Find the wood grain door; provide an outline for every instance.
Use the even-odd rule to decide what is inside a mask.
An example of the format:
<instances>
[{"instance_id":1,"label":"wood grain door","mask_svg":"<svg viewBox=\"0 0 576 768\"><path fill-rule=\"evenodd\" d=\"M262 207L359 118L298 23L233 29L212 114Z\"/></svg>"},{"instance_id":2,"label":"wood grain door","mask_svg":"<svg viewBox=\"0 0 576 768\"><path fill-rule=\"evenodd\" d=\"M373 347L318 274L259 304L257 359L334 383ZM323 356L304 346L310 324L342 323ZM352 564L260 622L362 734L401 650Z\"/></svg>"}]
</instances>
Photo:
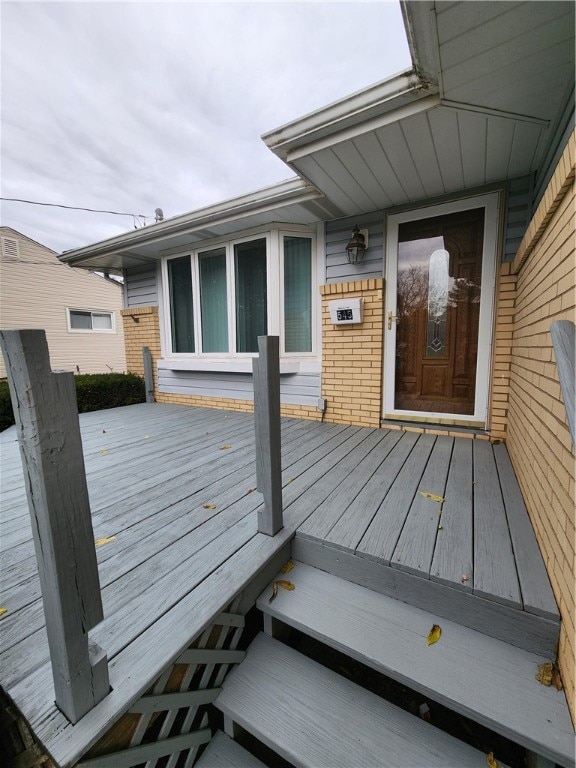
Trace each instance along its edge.
<instances>
[{"instance_id":1,"label":"wood grain door","mask_svg":"<svg viewBox=\"0 0 576 768\"><path fill-rule=\"evenodd\" d=\"M489 254L494 255L497 205L467 206L462 203L427 209L442 215L409 214L393 216L393 237L389 241L388 260L393 260L393 269L387 269L388 343L385 389L388 393L387 410L406 418L411 414L415 419L446 416L463 422L480 420L478 401L478 377L484 375L489 357L489 330L481 335L481 325L488 325L493 297L494 267L486 268L486 239L490 240Z\"/></svg>"}]
</instances>

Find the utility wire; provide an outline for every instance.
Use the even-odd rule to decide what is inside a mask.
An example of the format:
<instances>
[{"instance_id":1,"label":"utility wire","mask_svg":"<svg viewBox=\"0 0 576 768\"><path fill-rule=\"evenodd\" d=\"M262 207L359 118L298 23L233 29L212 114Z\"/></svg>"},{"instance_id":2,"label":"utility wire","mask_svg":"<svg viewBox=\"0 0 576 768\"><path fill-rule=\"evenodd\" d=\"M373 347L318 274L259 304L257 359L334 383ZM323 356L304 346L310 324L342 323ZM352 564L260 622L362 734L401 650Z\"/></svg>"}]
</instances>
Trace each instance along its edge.
<instances>
[{"instance_id":1,"label":"utility wire","mask_svg":"<svg viewBox=\"0 0 576 768\"><path fill-rule=\"evenodd\" d=\"M134 221L138 218L145 220L150 217L140 214L136 214L124 212L119 212L115 211L73 206L61 204L56 204L44 202L34 201L24 199L4 197L0 197L0 200L52 207L55 207L72 210L77 210L98 213L104 213L114 215L133 217Z\"/></svg>"}]
</instances>

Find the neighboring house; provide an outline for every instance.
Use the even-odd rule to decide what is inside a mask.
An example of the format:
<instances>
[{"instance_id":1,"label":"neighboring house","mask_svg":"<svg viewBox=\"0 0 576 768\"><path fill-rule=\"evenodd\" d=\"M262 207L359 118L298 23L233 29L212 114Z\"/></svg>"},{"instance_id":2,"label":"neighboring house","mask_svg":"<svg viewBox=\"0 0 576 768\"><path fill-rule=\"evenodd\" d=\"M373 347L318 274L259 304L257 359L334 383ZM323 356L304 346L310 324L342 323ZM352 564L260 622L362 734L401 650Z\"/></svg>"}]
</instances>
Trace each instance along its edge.
<instances>
[{"instance_id":1,"label":"neighboring house","mask_svg":"<svg viewBox=\"0 0 576 768\"><path fill-rule=\"evenodd\" d=\"M258 334L280 335L283 414L369 426L452 432L459 437L505 439L536 532L562 616L559 658L574 717L575 594L574 589L574 456L550 335L552 320L575 320L575 263L574 4L570 2L404 2L403 8L414 68L266 134L263 140L299 177L265 189L62 255L62 260L74 266L123 272L126 282L125 334L129 369L141 370L141 344L149 345L155 361L155 394L157 401L249 410L252 406L251 362ZM352 264L346 247L356 226L367 234L367 250L361 261ZM355 309L353 299L363 299L362 322L335 323L331 311Z\"/></svg>"},{"instance_id":2,"label":"neighboring house","mask_svg":"<svg viewBox=\"0 0 576 768\"><path fill-rule=\"evenodd\" d=\"M52 367L77 373L125 372L124 334L120 312L122 306L122 286L106 278L61 264L55 252L12 229L3 226L0 230L1 245L0 266L0 325L1 329L40 328L46 331ZM5 361L0 357L0 377L6 377Z\"/></svg>"}]
</instances>

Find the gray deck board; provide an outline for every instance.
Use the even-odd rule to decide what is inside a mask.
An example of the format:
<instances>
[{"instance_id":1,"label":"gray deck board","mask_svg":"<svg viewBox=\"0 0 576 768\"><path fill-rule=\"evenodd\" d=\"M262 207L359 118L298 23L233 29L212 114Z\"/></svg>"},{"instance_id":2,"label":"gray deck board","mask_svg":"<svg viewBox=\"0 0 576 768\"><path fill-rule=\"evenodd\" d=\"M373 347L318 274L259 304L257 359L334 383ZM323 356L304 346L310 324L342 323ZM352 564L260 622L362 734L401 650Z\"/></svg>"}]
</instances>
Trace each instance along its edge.
<instances>
[{"instance_id":1,"label":"gray deck board","mask_svg":"<svg viewBox=\"0 0 576 768\"><path fill-rule=\"evenodd\" d=\"M449 584L459 589L470 590L473 584L473 488L472 441L460 440L455 442L446 488L440 523L442 527L438 532L430 573L430 578L444 584Z\"/></svg>"},{"instance_id":2,"label":"gray deck board","mask_svg":"<svg viewBox=\"0 0 576 768\"><path fill-rule=\"evenodd\" d=\"M303 768L397 768L404 765L413 768L429 768L433 766L457 766L461 768L486 768L486 755L454 738L279 642L262 634L253 642L243 663L234 669L226 679L216 705L226 715L253 734L290 763Z\"/></svg>"},{"instance_id":3,"label":"gray deck board","mask_svg":"<svg viewBox=\"0 0 576 768\"><path fill-rule=\"evenodd\" d=\"M375 516L359 544L356 551L359 555L389 563L415 495L420 485L420 481L425 469L436 440L435 436L423 434L419 438L408 459L396 476L390 489L377 511Z\"/></svg>"},{"instance_id":4,"label":"gray deck board","mask_svg":"<svg viewBox=\"0 0 576 768\"><path fill-rule=\"evenodd\" d=\"M426 637L432 625L440 621L436 615L382 595L297 562L290 575L296 590L279 594L273 603L268 602L269 587L263 592L257 603L260 610L335 649L463 714L510 739L565 765L574 764L574 731L565 697L553 688L534 684L537 665L547 660L448 620L441 620L442 632L441 640L433 646L427 646Z\"/></svg>"},{"instance_id":5,"label":"gray deck board","mask_svg":"<svg viewBox=\"0 0 576 768\"><path fill-rule=\"evenodd\" d=\"M500 484L494 481L497 476L492 446L487 441L474 441L473 451L474 457L474 593L483 596L489 595L494 599L515 606L521 605L521 597L516 568Z\"/></svg>"},{"instance_id":6,"label":"gray deck board","mask_svg":"<svg viewBox=\"0 0 576 768\"><path fill-rule=\"evenodd\" d=\"M214 736L205 751L196 763L196 768L266 768L266 766L236 742L219 730Z\"/></svg>"},{"instance_id":7,"label":"gray deck board","mask_svg":"<svg viewBox=\"0 0 576 768\"><path fill-rule=\"evenodd\" d=\"M404 525L391 559L392 565L405 570L428 578L437 536L442 522L441 517L442 504L417 493L410 508ZM419 490L444 498L454 440L450 437L437 440L420 483Z\"/></svg>"},{"instance_id":8,"label":"gray deck board","mask_svg":"<svg viewBox=\"0 0 576 768\"><path fill-rule=\"evenodd\" d=\"M345 550L355 550L358 544L372 520L381 502L417 441L417 435L410 432L402 433L398 442L394 444L386 459L371 477L356 498L353 505L348 508L331 530L326 539L336 546Z\"/></svg>"},{"instance_id":9,"label":"gray deck board","mask_svg":"<svg viewBox=\"0 0 576 768\"><path fill-rule=\"evenodd\" d=\"M0 434L2 470L2 511L0 535L0 581L6 614L0 619L0 683L20 708L47 749L64 765L79 758L203 629L270 559L288 553L286 548L299 527L318 534L308 541L321 543L325 530L333 551L349 556L366 568L377 564L352 554L420 439L415 433L385 431L291 419L282 419L284 529L273 539L256 533L257 510L263 499L255 490L253 421L250 414L158 404L143 404L80 416L95 537L117 537L97 550L105 618L92 634L109 655L112 693L73 728L54 707L42 608L15 429ZM394 589L400 596L406 585L396 585L397 577L411 580L407 594L417 600L420 584L432 582L388 567L394 574ZM533 631L537 643L545 647L547 627L558 627L542 613ZM506 627L509 608L499 603L496 621ZM526 614L518 608L510 624L524 627ZM505 503L514 499L513 490L503 490ZM417 482L404 485L414 497ZM488 595L481 605L494 605ZM492 539L492 532L486 527L482 533ZM409 508L406 526L413 524ZM445 586L435 583L433 588L441 592ZM452 603L449 589L444 603ZM445 598L435 593L438 605Z\"/></svg>"}]
</instances>

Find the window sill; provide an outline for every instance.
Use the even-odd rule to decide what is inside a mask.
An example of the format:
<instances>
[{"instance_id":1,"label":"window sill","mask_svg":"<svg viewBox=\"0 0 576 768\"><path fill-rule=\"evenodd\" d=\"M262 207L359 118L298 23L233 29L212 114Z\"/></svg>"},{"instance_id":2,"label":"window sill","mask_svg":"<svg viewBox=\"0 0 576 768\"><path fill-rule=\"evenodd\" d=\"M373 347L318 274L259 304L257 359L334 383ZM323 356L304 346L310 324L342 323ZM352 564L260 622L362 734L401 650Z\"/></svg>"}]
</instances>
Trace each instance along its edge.
<instances>
[{"instance_id":1,"label":"window sill","mask_svg":"<svg viewBox=\"0 0 576 768\"><path fill-rule=\"evenodd\" d=\"M211 360L207 359L189 360L177 360L171 359L158 361L158 367L160 370L193 371L221 372L236 373L252 373L252 358L240 360L235 359L225 360ZM280 360L280 374L287 374L298 373L300 370L300 362L288 360Z\"/></svg>"}]
</instances>

